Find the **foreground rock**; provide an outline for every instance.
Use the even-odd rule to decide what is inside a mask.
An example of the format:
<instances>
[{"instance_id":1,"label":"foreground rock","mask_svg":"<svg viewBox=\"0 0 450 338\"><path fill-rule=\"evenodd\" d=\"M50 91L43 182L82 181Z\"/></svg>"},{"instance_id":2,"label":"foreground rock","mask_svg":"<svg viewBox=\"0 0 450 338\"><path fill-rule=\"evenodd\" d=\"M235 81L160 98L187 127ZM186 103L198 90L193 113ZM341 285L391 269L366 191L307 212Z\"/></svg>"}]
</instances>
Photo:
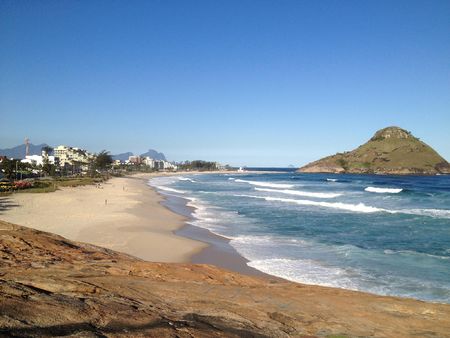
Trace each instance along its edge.
<instances>
[{"instance_id":1,"label":"foreground rock","mask_svg":"<svg viewBox=\"0 0 450 338\"><path fill-rule=\"evenodd\" d=\"M352 151L343 153L338 153L308 164L298 170L299 172L314 173L351 173L362 174L366 173L379 174L414 174L431 175L445 173L450 173L450 164L429 146L415 137L409 132L403 129L396 127L389 127L377 131L373 137L366 143Z\"/></svg>"},{"instance_id":2,"label":"foreground rock","mask_svg":"<svg viewBox=\"0 0 450 338\"><path fill-rule=\"evenodd\" d=\"M40 337L44 336L113 337L274 337L309 336L326 337L336 335L352 337L449 337L450 327L450 305L432 304L413 300L379 296L337 289L297 284L284 281L245 276L206 265L148 263L129 256L90 245L70 241L61 237L0 221L0 336Z\"/></svg>"}]
</instances>

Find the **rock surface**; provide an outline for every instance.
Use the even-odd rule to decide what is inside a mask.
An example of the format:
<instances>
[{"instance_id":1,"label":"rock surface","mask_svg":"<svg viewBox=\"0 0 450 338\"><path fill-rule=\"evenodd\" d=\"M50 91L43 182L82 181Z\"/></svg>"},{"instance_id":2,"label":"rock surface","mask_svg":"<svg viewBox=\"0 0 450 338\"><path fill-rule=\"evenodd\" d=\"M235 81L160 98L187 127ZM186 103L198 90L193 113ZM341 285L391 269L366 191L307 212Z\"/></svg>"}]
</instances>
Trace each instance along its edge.
<instances>
[{"instance_id":1,"label":"rock surface","mask_svg":"<svg viewBox=\"0 0 450 338\"><path fill-rule=\"evenodd\" d=\"M281 280L245 276L207 265L152 263L99 247L67 240L59 236L0 221L0 337L36 337L59 336L94 337L337 337L450 337L450 305L434 304L408 299L377 296L358 292L292 283Z\"/></svg>"},{"instance_id":2,"label":"rock surface","mask_svg":"<svg viewBox=\"0 0 450 338\"><path fill-rule=\"evenodd\" d=\"M308 164L298 170L299 172L316 173L352 173L361 174L365 173L374 174L415 174L430 175L446 173L450 173L450 164L429 146L415 137L409 132L403 129L396 127L387 127L376 132L374 136L366 143L352 151L329 156L314 162Z\"/></svg>"}]
</instances>

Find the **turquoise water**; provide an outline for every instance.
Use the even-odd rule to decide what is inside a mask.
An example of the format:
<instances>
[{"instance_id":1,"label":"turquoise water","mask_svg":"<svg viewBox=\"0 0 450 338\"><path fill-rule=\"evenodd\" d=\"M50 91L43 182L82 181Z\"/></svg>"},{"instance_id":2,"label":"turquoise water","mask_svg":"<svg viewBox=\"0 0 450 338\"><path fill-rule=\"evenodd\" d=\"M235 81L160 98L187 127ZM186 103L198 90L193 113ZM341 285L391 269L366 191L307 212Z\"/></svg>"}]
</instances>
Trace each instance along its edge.
<instances>
[{"instance_id":1,"label":"turquoise water","mask_svg":"<svg viewBox=\"0 0 450 338\"><path fill-rule=\"evenodd\" d=\"M450 303L450 176L416 177L374 176L362 175L302 174L293 172L282 173L185 175L181 177L164 177L153 179L150 183L163 193L186 198L195 209L193 224L231 239L230 244L243 256L249 260L249 265L264 272L298 282L365 291L378 294L411 297L430 301Z\"/></svg>"}]
</instances>

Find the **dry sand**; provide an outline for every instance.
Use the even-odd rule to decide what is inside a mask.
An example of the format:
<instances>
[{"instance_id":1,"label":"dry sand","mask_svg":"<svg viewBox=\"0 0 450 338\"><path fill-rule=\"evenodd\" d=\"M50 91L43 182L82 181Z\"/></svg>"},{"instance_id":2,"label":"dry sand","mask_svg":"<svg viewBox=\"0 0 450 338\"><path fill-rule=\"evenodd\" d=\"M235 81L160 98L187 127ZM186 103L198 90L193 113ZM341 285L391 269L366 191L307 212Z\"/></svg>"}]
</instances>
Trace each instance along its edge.
<instances>
[{"instance_id":1,"label":"dry sand","mask_svg":"<svg viewBox=\"0 0 450 338\"><path fill-rule=\"evenodd\" d=\"M157 262L188 262L191 256L205 248L208 244L175 235L173 231L183 226L185 218L172 212L159 203L164 199L158 193L145 184L152 174L140 174L131 177L113 178L97 187L92 185L72 188L63 188L53 193L38 194L34 193L17 193L11 196L3 197L1 204L10 206L0 211L0 219L17 224L27 226L35 229L54 233L72 240L85 242L108 248L129 254L145 260Z\"/></svg>"}]
</instances>

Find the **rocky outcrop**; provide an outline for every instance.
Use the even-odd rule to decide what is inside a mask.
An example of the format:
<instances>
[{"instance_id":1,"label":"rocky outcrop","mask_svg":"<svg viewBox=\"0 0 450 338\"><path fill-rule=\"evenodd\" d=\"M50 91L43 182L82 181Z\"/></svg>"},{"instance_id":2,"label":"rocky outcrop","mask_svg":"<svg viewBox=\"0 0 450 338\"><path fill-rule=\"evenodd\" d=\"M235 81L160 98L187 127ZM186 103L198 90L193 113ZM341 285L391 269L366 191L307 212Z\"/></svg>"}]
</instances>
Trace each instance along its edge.
<instances>
[{"instance_id":1,"label":"rocky outcrop","mask_svg":"<svg viewBox=\"0 0 450 338\"><path fill-rule=\"evenodd\" d=\"M409 132L403 129L396 127L389 127L377 131L373 137L366 143L352 151L343 153L338 153L308 164L298 170L299 172L312 173L345 173L368 174L391 174L404 175L413 174L426 175L445 174L450 173L450 166L448 162L429 146L415 137Z\"/></svg>"},{"instance_id":2,"label":"rocky outcrop","mask_svg":"<svg viewBox=\"0 0 450 338\"><path fill-rule=\"evenodd\" d=\"M90 245L67 240L61 237L0 221L0 337L38 337L61 336L92 337L328 337L367 337L448 337L450 330L450 305L432 304L414 300L379 296L337 289L297 284L280 280L245 276L207 265L149 263L130 256Z\"/></svg>"}]
</instances>

